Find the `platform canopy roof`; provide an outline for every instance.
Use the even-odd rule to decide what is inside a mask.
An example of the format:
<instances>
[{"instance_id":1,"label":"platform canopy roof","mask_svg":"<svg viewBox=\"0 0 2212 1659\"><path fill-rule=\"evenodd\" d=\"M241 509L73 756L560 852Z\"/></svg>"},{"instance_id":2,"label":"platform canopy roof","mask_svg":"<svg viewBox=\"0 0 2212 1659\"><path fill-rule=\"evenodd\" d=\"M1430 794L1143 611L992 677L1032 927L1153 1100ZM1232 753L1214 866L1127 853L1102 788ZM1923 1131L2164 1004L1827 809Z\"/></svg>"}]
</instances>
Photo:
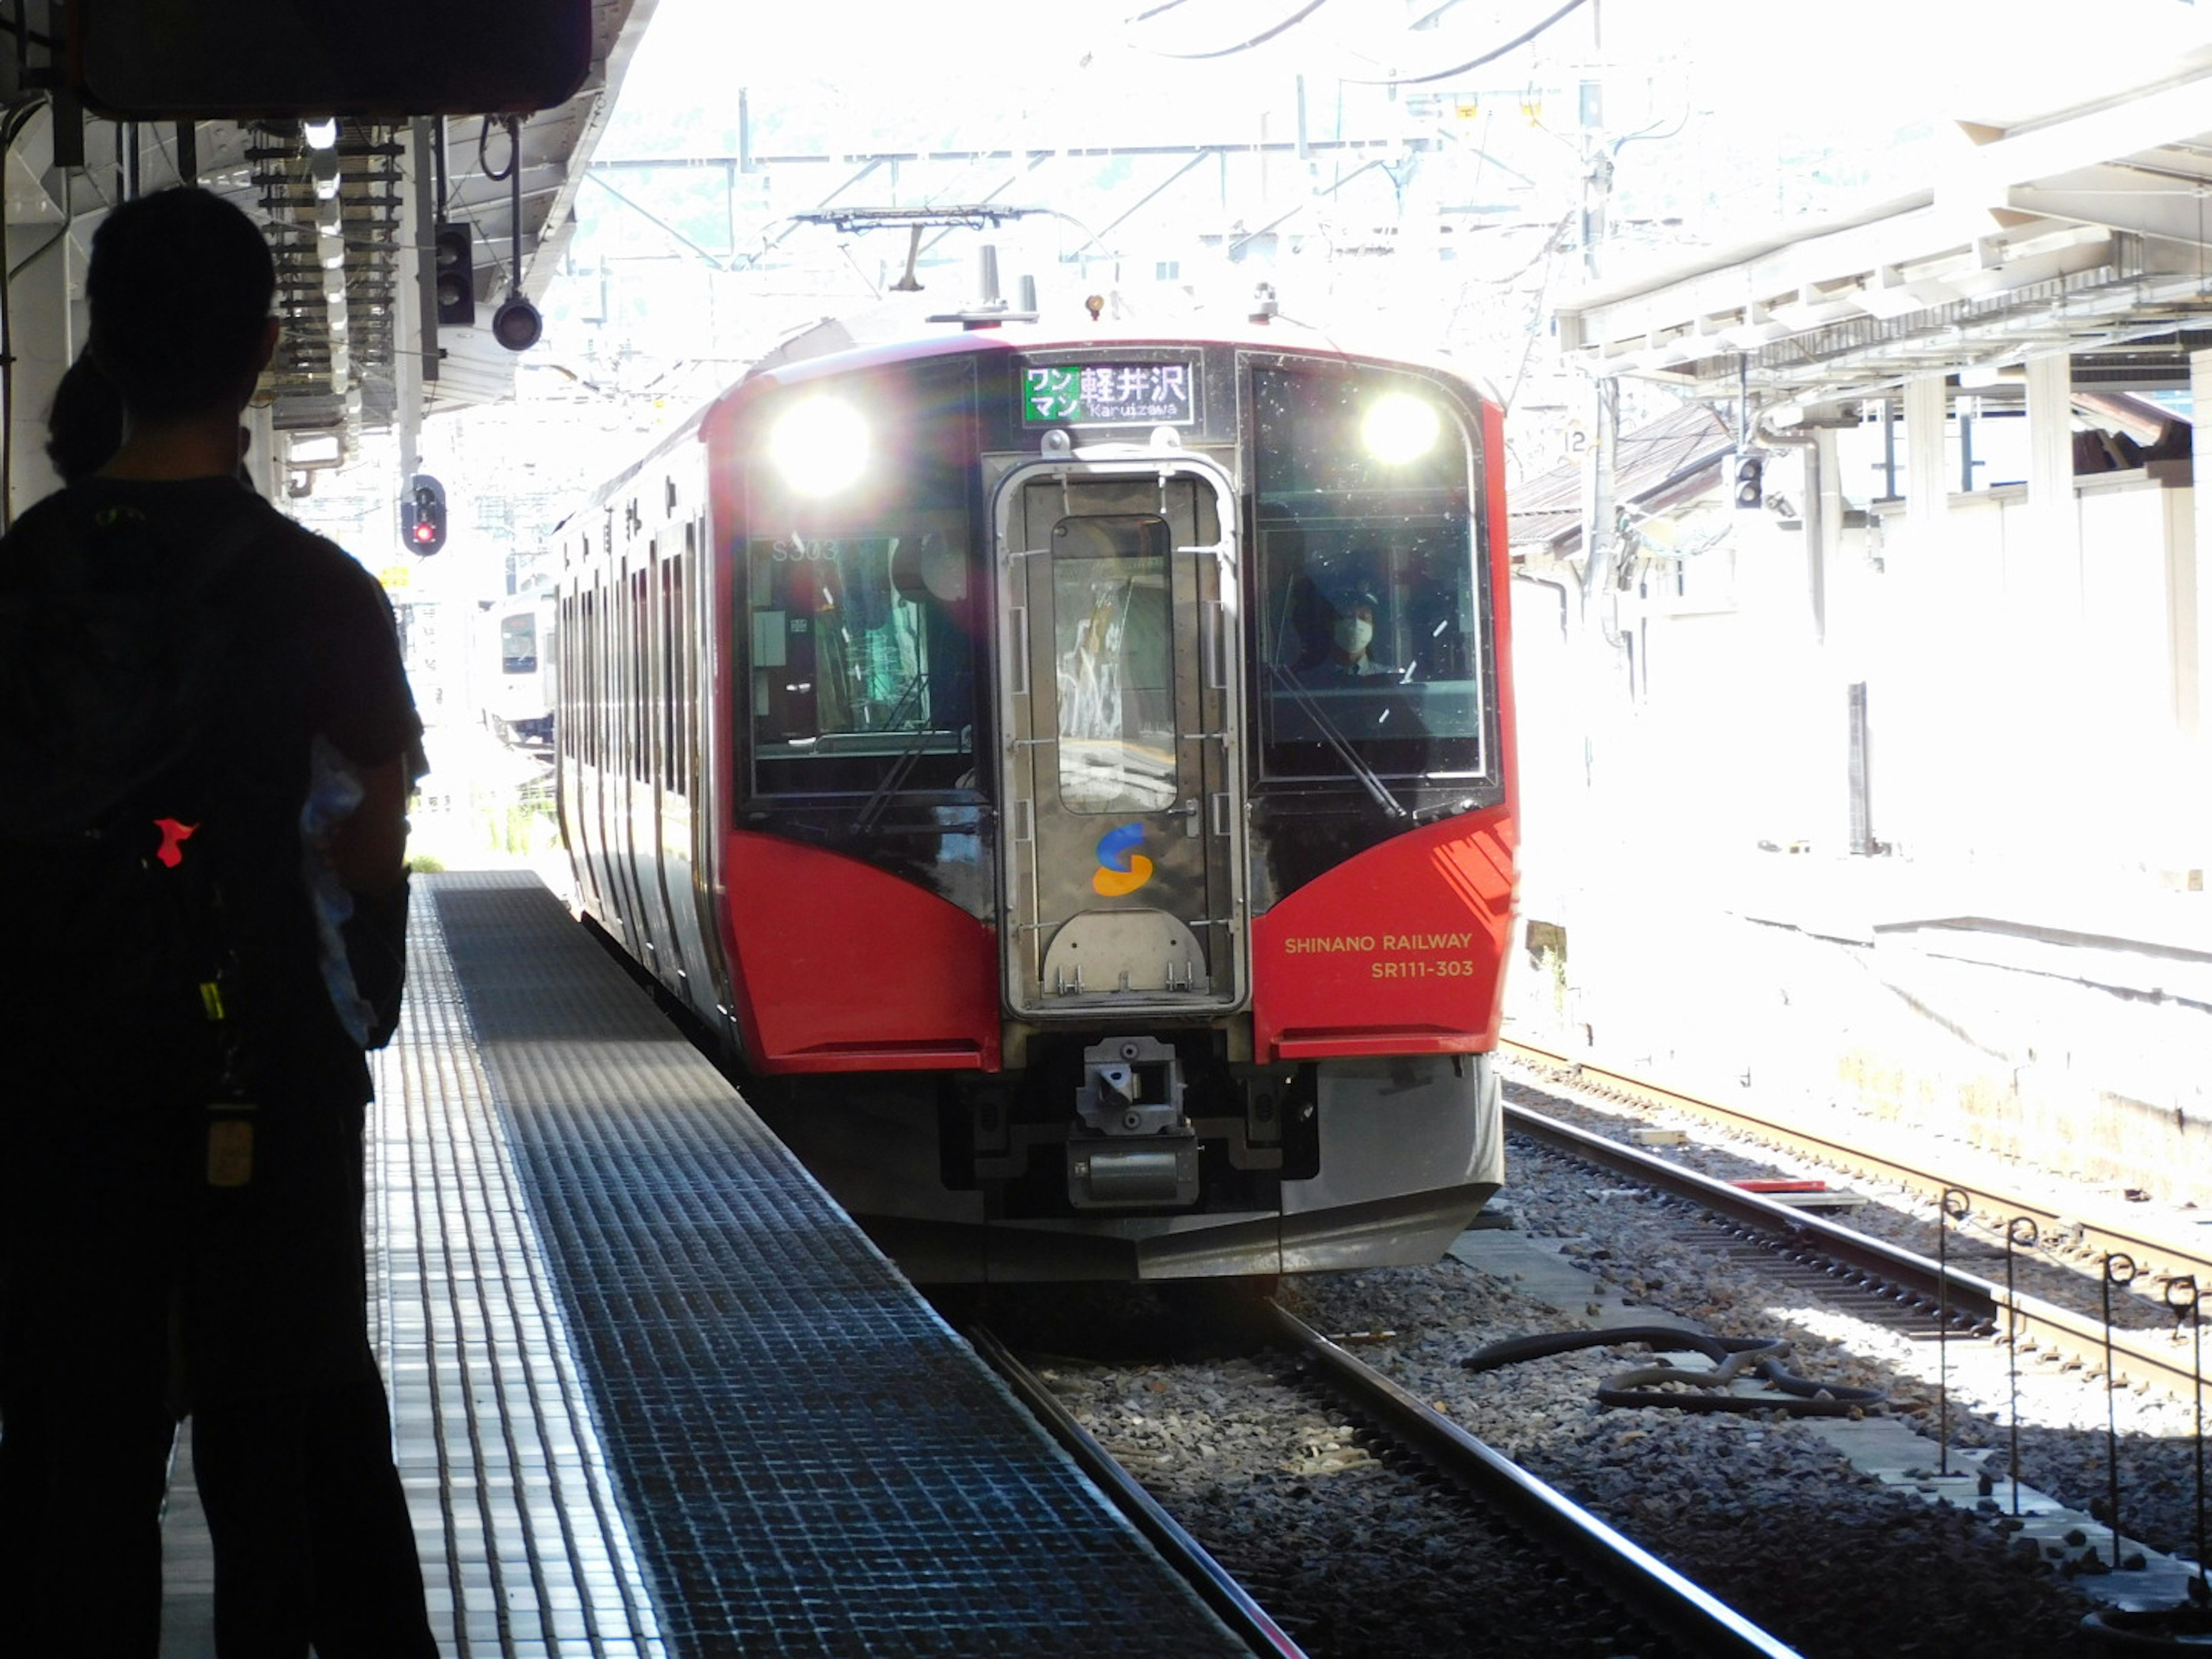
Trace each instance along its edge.
<instances>
[{"instance_id":1,"label":"platform canopy roof","mask_svg":"<svg viewBox=\"0 0 2212 1659\"><path fill-rule=\"evenodd\" d=\"M1926 189L1847 217L1794 228L1679 267L1595 286L1571 299L1558 313L1561 343L1570 362L1595 376L1638 376L1673 385L1692 398L1807 404L1881 395L1918 374L1984 371L2063 351L2074 356L2075 383L2123 387L2187 383L2187 352L2212 343L2212 44L2114 76L2090 94L2087 76L2065 107L1954 124L1956 138Z\"/></svg>"},{"instance_id":2,"label":"platform canopy roof","mask_svg":"<svg viewBox=\"0 0 2212 1659\"><path fill-rule=\"evenodd\" d=\"M114 199L187 179L231 198L264 226L276 260L282 342L266 380L275 428L293 466L331 465L364 429L387 429L442 409L495 401L511 393L517 357L494 340L489 324L506 297L543 298L574 231L574 201L656 0L588 0L591 53L580 86L561 102L514 118L445 116L422 126L399 115L321 121L264 116L132 120L92 118L62 84L64 26L55 0L23 0L28 27L0 31L0 98L9 108L3 147L7 227L46 236L36 255L18 259L9 280L60 264L40 258L68 238L82 244ZM434 376L406 373L403 291L416 283L422 228L409 181L433 198L423 218L469 228L477 309L474 325L440 327ZM443 138L442 191L431 167L416 166L432 136Z\"/></svg>"},{"instance_id":3,"label":"platform canopy roof","mask_svg":"<svg viewBox=\"0 0 2212 1659\"><path fill-rule=\"evenodd\" d=\"M430 409L499 400L513 390L514 356L489 337L492 311L505 295L517 292L540 301L557 274L575 231L574 202L619 92L623 73L654 12L656 0L592 0L593 56L586 82L567 103L524 117L520 130L520 191L507 176L510 150L504 131L476 120L447 121L446 191L437 217L467 225L472 233L478 308L473 329L439 331L446 354L438 382L425 390ZM519 228L521 261L519 276L510 270ZM519 193L520 227L514 209Z\"/></svg>"}]
</instances>

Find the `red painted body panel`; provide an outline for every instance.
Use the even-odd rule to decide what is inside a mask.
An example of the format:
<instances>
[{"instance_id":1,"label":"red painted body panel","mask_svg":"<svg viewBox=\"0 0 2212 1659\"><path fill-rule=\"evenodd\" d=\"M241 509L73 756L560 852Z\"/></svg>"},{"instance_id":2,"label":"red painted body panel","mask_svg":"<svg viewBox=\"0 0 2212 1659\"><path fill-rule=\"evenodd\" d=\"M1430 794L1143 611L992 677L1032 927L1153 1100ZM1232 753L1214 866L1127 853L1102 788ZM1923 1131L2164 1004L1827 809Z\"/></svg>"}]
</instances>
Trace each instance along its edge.
<instances>
[{"instance_id":1,"label":"red painted body panel","mask_svg":"<svg viewBox=\"0 0 2212 1659\"><path fill-rule=\"evenodd\" d=\"M1504 469L1505 448L1503 412L1497 404L1486 398L1481 406L1484 464L1485 516L1492 612L1492 648L1495 670L1494 692L1498 718L1498 774L1503 783L1503 812L1512 827L1507 831L1509 849L1518 848L1518 769L1510 605L1512 581L1509 539L1510 521Z\"/></svg>"},{"instance_id":2,"label":"red painted body panel","mask_svg":"<svg viewBox=\"0 0 2212 1659\"><path fill-rule=\"evenodd\" d=\"M1359 855L1292 893L1255 921L1252 931L1255 1056L1265 1061L1374 1054L1483 1051L1495 1046L1500 1018L1502 981L1517 895L1517 771L1508 609L1510 583L1501 413L1486 400L1482 408L1486 540L1492 599L1501 805L1415 830Z\"/></svg>"},{"instance_id":3,"label":"red painted body panel","mask_svg":"<svg viewBox=\"0 0 2212 1659\"><path fill-rule=\"evenodd\" d=\"M726 841L728 940L736 981L734 995L750 1061L765 1073L998 1069L1001 1034L995 934L975 918L929 892L860 861L782 839L739 832Z\"/></svg>"},{"instance_id":4,"label":"red painted body panel","mask_svg":"<svg viewBox=\"0 0 2212 1659\"><path fill-rule=\"evenodd\" d=\"M1260 918L1253 928L1255 1055L1265 1061L1363 1054L1479 1052L1495 1045L1499 1015L1502 962L1510 943L1515 888L1510 816L1496 809L1436 823L1370 850L1301 888Z\"/></svg>"}]
</instances>

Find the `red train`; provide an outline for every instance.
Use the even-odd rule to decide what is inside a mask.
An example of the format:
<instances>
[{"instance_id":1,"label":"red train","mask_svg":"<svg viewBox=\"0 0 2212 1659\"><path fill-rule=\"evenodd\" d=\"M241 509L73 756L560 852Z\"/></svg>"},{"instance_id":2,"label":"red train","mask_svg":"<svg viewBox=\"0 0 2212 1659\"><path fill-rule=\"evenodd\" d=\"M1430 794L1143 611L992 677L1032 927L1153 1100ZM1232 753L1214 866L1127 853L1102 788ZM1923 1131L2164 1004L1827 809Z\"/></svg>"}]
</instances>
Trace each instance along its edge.
<instances>
[{"instance_id":1,"label":"red train","mask_svg":"<svg viewBox=\"0 0 2212 1659\"><path fill-rule=\"evenodd\" d=\"M1515 893L1515 782L1499 410L1449 370L1346 353L1279 321L1198 337L1002 325L757 368L562 528L556 733L560 809L586 914L725 1042L754 1106L915 1278L939 1280L1259 1274L1434 1260L1498 1185L1502 1124L1492 1061Z\"/></svg>"}]
</instances>

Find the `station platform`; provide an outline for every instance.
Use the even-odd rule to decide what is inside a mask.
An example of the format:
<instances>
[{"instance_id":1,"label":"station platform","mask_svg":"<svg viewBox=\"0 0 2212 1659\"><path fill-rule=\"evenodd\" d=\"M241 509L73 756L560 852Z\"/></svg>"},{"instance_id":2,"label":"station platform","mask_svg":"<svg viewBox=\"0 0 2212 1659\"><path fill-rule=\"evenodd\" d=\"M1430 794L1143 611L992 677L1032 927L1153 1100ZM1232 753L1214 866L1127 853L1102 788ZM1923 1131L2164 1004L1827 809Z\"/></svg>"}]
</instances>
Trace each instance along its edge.
<instances>
[{"instance_id":1,"label":"station platform","mask_svg":"<svg viewBox=\"0 0 2212 1659\"><path fill-rule=\"evenodd\" d=\"M380 1055L369 1152L373 1312L434 1622L448 1659L690 1659L690 1656L1240 1654L1247 1651L1103 1498L533 874L501 872L417 878L405 1014L396 1042ZM185 1469L179 1472L165 1537L169 1585L162 1659L209 1655L206 1556Z\"/></svg>"}]
</instances>

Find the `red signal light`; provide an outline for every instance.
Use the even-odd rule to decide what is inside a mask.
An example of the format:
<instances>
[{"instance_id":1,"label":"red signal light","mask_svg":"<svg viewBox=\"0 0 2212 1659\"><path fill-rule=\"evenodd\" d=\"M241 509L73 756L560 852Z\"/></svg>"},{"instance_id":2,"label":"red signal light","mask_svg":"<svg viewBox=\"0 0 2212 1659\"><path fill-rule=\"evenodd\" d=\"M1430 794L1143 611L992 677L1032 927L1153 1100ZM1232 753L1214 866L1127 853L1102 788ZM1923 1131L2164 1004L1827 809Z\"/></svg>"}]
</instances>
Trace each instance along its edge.
<instances>
[{"instance_id":1,"label":"red signal light","mask_svg":"<svg viewBox=\"0 0 2212 1659\"><path fill-rule=\"evenodd\" d=\"M446 498L442 486L428 474L417 474L413 477L399 502L403 542L416 556L426 556L439 552L446 543L447 530Z\"/></svg>"}]
</instances>

